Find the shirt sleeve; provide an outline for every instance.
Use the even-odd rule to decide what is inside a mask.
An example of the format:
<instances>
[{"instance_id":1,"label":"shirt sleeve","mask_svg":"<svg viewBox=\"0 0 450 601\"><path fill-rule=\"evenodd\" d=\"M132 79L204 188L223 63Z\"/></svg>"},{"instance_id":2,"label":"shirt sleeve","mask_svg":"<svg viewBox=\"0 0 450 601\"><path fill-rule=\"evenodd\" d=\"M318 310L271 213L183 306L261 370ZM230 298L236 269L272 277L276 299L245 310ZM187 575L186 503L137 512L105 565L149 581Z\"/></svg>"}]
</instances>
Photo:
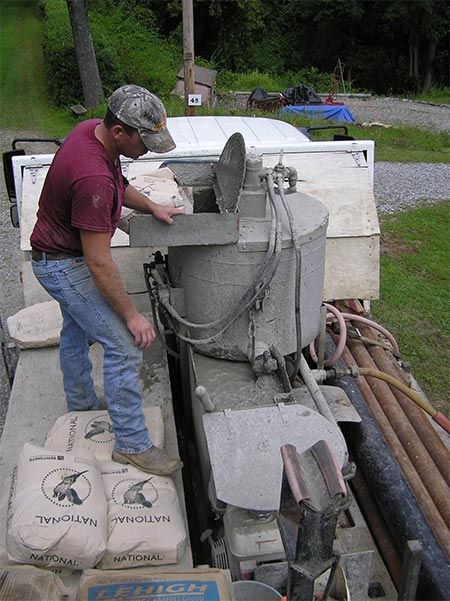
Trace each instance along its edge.
<instances>
[{"instance_id":1,"label":"shirt sleeve","mask_svg":"<svg viewBox=\"0 0 450 601\"><path fill-rule=\"evenodd\" d=\"M90 176L78 180L74 184L72 190L71 225L80 229L84 229L89 231L106 232L111 232L112 228L112 222L111 220L114 206L117 202L116 195L116 190L113 181L109 178L105 176Z\"/></svg>"}]
</instances>

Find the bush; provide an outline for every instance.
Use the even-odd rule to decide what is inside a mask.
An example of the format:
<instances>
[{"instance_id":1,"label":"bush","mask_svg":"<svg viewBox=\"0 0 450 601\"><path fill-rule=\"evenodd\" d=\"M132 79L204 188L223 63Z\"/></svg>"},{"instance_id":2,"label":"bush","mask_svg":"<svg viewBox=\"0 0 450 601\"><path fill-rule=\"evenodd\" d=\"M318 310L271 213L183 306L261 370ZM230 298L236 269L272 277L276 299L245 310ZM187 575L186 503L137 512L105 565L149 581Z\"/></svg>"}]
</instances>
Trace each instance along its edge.
<instances>
[{"instance_id":1,"label":"bush","mask_svg":"<svg viewBox=\"0 0 450 601\"><path fill-rule=\"evenodd\" d=\"M62 106L82 101L83 95L80 76L66 4L60 4L47 0L42 3L45 22L43 46L46 83L49 94L56 105ZM94 40L98 66L104 89L114 89L121 83L121 76L116 66L117 62L114 51L103 38L97 36Z\"/></svg>"},{"instance_id":2,"label":"bush","mask_svg":"<svg viewBox=\"0 0 450 601\"><path fill-rule=\"evenodd\" d=\"M219 91L250 91L259 86L270 92L278 91L280 87L280 82L278 78L274 77L267 73L263 73L258 70L253 70L245 73L233 73L229 71L223 71L219 72L217 80L217 87Z\"/></svg>"},{"instance_id":3,"label":"bush","mask_svg":"<svg viewBox=\"0 0 450 601\"><path fill-rule=\"evenodd\" d=\"M288 88L303 84L314 89L317 92L328 93L331 87L332 77L330 74L322 73L315 67L305 68L297 72L293 72L280 75L273 75L254 70L244 73L233 73L229 71L221 71L218 76L217 86L219 91L251 91L257 87L262 87L268 92L282 92Z\"/></svg>"},{"instance_id":4,"label":"bush","mask_svg":"<svg viewBox=\"0 0 450 601\"><path fill-rule=\"evenodd\" d=\"M116 57L116 65L121 75L122 83L134 83L146 87L159 96L165 96L169 94L176 84L178 71L182 64L182 53L181 49L163 40L152 26L152 15L150 11L141 7L134 7L133 12L122 6L105 2L109 10L93 10L90 14L90 20L93 34L96 40L103 36L109 40L115 51Z\"/></svg>"},{"instance_id":5,"label":"bush","mask_svg":"<svg viewBox=\"0 0 450 601\"><path fill-rule=\"evenodd\" d=\"M124 6L104 0L90 4L89 18L99 71L104 91L107 96L116 88L126 83L135 83L148 88L158 95L163 96L168 95L176 83L178 69L181 64L181 50L161 39L155 30L150 29L153 21L151 11L138 7L131 12ZM40 11L44 21L44 40L43 44L46 79L49 95L57 105L65 105L82 101L83 95L80 77L66 3L50 0L41 0Z\"/></svg>"}]
</instances>

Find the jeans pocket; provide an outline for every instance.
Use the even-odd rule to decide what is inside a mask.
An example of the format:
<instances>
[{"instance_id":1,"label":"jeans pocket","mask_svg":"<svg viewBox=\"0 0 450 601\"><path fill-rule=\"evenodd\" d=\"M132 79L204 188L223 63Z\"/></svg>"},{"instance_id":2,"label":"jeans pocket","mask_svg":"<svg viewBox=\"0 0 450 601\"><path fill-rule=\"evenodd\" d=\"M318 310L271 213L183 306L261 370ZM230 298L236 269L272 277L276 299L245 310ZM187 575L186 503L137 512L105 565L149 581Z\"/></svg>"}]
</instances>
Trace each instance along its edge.
<instances>
[{"instance_id":1,"label":"jeans pocket","mask_svg":"<svg viewBox=\"0 0 450 601\"><path fill-rule=\"evenodd\" d=\"M63 270L64 277L68 285L82 296L85 297L98 292L89 269L86 264L85 260L82 258L70 259L70 265Z\"/></svg>"}]
</instances>

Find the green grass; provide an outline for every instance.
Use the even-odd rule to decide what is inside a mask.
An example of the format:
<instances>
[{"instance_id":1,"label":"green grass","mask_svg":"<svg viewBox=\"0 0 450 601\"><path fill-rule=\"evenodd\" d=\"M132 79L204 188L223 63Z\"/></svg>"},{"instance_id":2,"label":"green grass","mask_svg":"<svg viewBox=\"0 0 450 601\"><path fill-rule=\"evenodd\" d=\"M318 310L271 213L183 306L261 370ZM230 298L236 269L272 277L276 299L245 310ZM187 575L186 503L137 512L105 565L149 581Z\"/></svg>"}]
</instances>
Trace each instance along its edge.
<instances>
[{"instance_id":1,"label":"green grass","mask_svg":"<svg viewBox=\"0 0 450 601\"><path fill-rule=\"evenodd\" d=\"M450 87L436 87L431 89L427 92L421 93L416 95L411 98L414 100L416 100L428 102L436 104L450 104Z\"/></svg>"},{"instance_id":2,"label":"green grass","mask_svg":"<svg viewBox=\"0 0 450 601\"><path fill-rule=\"evenodd\" d=\"M390 128L376 127L364 127L348 124L343 124L348 126L348 133L356 139L363 140L375 140L375 156L377 161L403 162L450 163L450 138L448 134L430 131L412 127L394 127ZM286 120L298 127L309 127L331 125L328 120L318 120L301 116L297 117L286 116ZM313 140L330 139L330 131L313 132Z\"/></svg>"},{"instance_id":3,"label":"green grass","mask_svg":"<svg viewBox=\"0 0 450 601\"><path fill-rule=\"evenodd\" d=\"M43 133L52 136L63 137L78 122L67 107L56 108L51 103L46 92L43 70L42 39L42 24L38 15L37 0L2 0L0 7L0 52L0 110L2 127L18 128ZM376 160L385 161L420 162L450 162L450 141L447 135L413 128L399 127L387 129L381 128L363 128L349 125L349 133L357 139L374 139L376 148ZM173 97L164 98L169 115L184 115L183 103ZM300 117L286 119L295 125L305 127L317 125L330 125L328 121L321 121ZM216 109L210 110L203 108L196 114L230 114L225 110ZM102 116L104 112L104 104L95 110L88 113L85 117ZM330 133L314 134L314 139L329 138ZM233 114L246 114L245 111L235 110ZM243 74L236 74L238 84L242 83L239 78ZM248 79L254 74L244 74ZM437 91L429 92L436 97Z\"/></svg>"},{"instance_id":4,"label":"green grass","mask_svg":"<svg viewBox=\"0 0 450 601\"><path fill-rule=\"evenodd\" d=\"M372 311L375 318L392 332L398 341L403 358L411 362L413 374L436 408L449 413L450 405L449 397L450 323L450 266L449 247L450 201L430 206L424 206L393 216L384 216L381 220L381 287L380 300L372 302Z\"/></svg>"},{"instance_id":5,"label":"green grass","mask_svg":"<svg viewBox=\"0 0 450 601\"><path fill-rule=\"evenodd\" d=\"M42 37L42 24L39 18L36 0L2 0L0 4L0 104L1 126L39 132L58 137L65 135L76 122L67 108L58 109L52 106L46 94L43 72Z\"/></svg>"},{"instance_id":6,"label":"green grass","mask_svg":"<svg viewBox=\"0 0 450 601\"><path fill-rule=\"evenodd\" d=\"M448 163L450 159L450 137L445 133L439 133L411 127L372 128L364 128L352 126L349 133L357 139L371 139L375 141L375 156L377 161L406 162L419 162Z\"/></svg>"},{"instance_id":7,"label":"green grass","mask_svg":"<svg viewBox=\"0 0 450 601\"><path fill-rule=\"evenodd\" d=\"M392 217L382 217L381 298L372 305L374 317L388 327L398 339L403 357L412 363L414 375L437 408L448 410L450 321L449 308L449 258L448 254L449 202L424 207ZM0 0L0 91L0 111L2 127L19 128L60 137L66 134L77 121L66 108L56 109L50 102L46 93L43 72L42 41L42 23L38 18L37 0ZM386 129L349 126L349 133L358 139L374 139L377 161L448 162L450 157L450 143L447 135L403 127ZM164 100L169 115L184 115L183 100L168 95ZM289 119L296 126L330 125L328 121L320 121L304 118ZM230 114L217 108L210 110L203 107L196 114ZM103 116L105 104L90 112L85 117ZM329 133L316 135L315 139L330 137ZM249 114L237 109L232 114ZM265 113L255 112L261 117ZM440 97L434 92L434 99Z\"/></svg>"}]
</instances>

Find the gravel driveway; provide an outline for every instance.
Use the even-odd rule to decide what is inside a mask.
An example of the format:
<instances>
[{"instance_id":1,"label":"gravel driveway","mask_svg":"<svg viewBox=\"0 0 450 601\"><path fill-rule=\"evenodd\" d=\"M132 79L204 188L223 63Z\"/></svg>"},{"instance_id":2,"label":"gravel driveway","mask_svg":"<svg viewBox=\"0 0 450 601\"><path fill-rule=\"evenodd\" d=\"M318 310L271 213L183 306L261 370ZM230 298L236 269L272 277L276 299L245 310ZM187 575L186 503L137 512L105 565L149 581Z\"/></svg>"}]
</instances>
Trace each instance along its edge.
<instances>
[{"instance_id":1,"label":"gravel driveway","mask_svg":"<svg viewBox=\"0 0 450 601\"><path fill-rule=\"evenodd\" d=\"M450 166L442 164L417 164L377 163L375 167L374 187L376 202L380 212L392 212L415 206L419 202L434 202L444 199L450 199ZM450 108L394 99L370 98L366 100L352 99L345 100L358 122L381 122L385 124L408 124L450 133ZM2 284L0 294L0 318L4 325L8 316L12 315L23 306L19 269L21 261L18 230L11 227L9 212L9 203L2 173L0 180L0 274ZM9 395L9 388L3 362L0 359L0 434L3 427ZM39 133L8 130L0 130L0 152L11 149L11 141L16 137L39 137ZM41 152L55 152L54 144L47 147L40 145L26 145L26 153Z\"/></svg>"},{"instance_id":2,"label":"gravel driveway","mask_svg":"<svg viewBox=\"0 0 450 601\"><path fill-rule=\"evenodd\" d=\"M371 123L375 122L387 125L402 125L422 128L442 132L450 133L450 105L438 105L422 102L416 102L406 99L382 98L378 97L360 98L351 97L349 98L340 99L350 110L358 123Z\"/></svg>"}]
</instances>

